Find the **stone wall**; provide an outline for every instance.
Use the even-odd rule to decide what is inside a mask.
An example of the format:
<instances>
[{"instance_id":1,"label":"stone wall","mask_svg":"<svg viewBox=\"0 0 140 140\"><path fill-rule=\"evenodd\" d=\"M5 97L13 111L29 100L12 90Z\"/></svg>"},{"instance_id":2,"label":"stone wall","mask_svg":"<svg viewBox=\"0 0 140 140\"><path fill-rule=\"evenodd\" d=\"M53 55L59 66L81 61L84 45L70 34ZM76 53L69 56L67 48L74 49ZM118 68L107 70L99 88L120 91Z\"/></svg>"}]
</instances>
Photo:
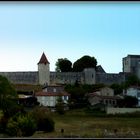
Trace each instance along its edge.
<instances>
[{"instance_id":1,"label":"stone wall","mask_svg":"<svg viewBox=\"0 0 140 140\"><path fill-rule=\"evenodd\" d=\"M0 72L0 75L5 76L11 83L18 84L38 84L38 72Z\"/></svg>"},{"instance_id":2,"label":"stone wall","mask_svg":"<svg viewBox=\"0 0 140 140\"><path fill-rule=\"evenodd\" d=\"M86 83L87 81L90 82L91 78L90 80L88 76L87 78L89 79L86 81L85 82L86 78L85 76L86 76L84 72L50 72L50 84L73 84L77 81L82 84ZM37 71L35 72L0 72L0 75L6 76L11 83L18 84L39 84L39 76ZM118 73L120 74L101 73L93 73L93 78L92 83L94 84L105 83L103 84L109 85L115 83L120 83L125 81L126 76L123 72L123 74ZM94 77L96 78L94 81Z\"/></svg>"},{"instance_id":3,"label":"stone wall","mask_svg":"<svg viewBox=\"0 0 140 140\"><path fill-rule=\"evenodd\" d=\"M106 111L107 114L111 114L124 113L130 113L138 111L140 112L140 108L119 108L108 107L107 106Z\"/></svg>"},{"instance_id":4,"label":"stone wall","mask_svg":"<svg viewBox=\"0 0 140 140\"><path fill-rule=\"evenodd\" d=\"M111 73L96 73L96 82L97 84L102 83L107 84L105 85L110 85L114 83L116 83L120 84L120 83L125 81L125 74L123 74L117 73L119 74Z\"/></svg>"},{"instance_id":5,"label":"stone wall","mask_svg":"<svg viewBox=\"0 0 140 140\"><path fill-rule=\"evenodd\" d=\"M76 81L77 80L81 83L85 82L84 81L84 76L83 72L51 72L50 75L50 83L53 84L57 83L62 84L74 84Z\"/></svg>"}]
</instances>

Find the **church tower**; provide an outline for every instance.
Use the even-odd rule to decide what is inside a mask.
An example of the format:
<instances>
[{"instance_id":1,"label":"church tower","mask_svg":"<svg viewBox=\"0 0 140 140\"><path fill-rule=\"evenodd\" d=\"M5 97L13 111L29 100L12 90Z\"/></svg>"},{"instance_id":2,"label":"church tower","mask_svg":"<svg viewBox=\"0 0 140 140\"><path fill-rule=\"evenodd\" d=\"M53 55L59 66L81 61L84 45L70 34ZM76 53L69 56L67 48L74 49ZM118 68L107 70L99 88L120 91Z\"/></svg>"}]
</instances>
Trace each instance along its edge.
<instances>
[{"instance_id":1,"label":"church tower","mask_svg":"<svg viewBox=\"0 0 140 140\"><path fill-rule=\"evenodd\" d=\"M49 85L50 83L50 68L49 64L50 64L45 55L43 51L43 53L41 57L39 62L38 63L38 68L39 80L39 84L42 85Z\"/></svg>"}]
</instances>

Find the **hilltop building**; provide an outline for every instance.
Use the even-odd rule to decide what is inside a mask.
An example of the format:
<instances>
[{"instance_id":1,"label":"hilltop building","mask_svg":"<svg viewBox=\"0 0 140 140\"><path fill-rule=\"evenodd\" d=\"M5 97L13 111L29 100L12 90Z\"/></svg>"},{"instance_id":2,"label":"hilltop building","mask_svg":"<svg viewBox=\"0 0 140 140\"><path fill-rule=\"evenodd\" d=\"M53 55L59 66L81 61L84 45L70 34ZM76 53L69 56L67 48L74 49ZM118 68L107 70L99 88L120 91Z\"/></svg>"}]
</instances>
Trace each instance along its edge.
<instances>
[{"instance_id":1,"label":"hilltop building","mask_svg":"<svg viewBox=\"0 0 140 140\"><path fill-rule=\"evenodd\" d=\"M39 85L48 85L67 84L73 84L77 81L82 84L97 84L102 83L108 85L110 85L114 83L119 83L124 82L127 77L130 73L136 73L140 79L140 55L128 55L127 57L123 58L123 72L117 73L106 73L100 64L97 68L96 70L93 68L87 68L85 69L81 72L51 72L50 69L50 64L45 54L43 53L38 63L38 71L18 72L0 72L0 75L7 77L7 78L11 83L16 84L20 84Z\"/></svg>"},{"instance_id":2,"label":"hilltop building","mask_svg":"<svg viewBox=\"0 0 140 140\"><path fill-rule=\"evenodd\" d=\"M135 74L140 80L140 55L128 55L128 56L123 58L123 72L128 73L130 73Z\"/></svg>"}]
</instances>

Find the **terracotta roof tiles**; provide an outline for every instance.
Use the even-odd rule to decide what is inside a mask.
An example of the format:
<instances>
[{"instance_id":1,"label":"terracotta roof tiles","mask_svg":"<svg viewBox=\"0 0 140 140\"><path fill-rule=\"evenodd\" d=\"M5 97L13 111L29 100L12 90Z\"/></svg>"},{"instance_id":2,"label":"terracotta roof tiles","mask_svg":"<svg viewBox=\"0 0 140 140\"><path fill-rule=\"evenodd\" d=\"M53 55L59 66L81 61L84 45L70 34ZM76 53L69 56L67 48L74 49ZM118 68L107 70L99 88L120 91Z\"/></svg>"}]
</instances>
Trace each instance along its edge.
<instances>
[{"instance_id":1,"label":"terracotta roof tiles","mask_svg":"<svg viewBox=\"0 0 140 140\"><path fill-rule=\"evenodd\" d=\"M71 95L66 92L58 93L48 92L44 92L43 91L35 93L35 96L69 96Z\"/></svg>"},{"instance_id":2,"label":"terracotta roof tiles","mask_svg":"<svg viewBox=\"0 0 140 140\"><path fill-rule=\"evenodd\" d=\"M48 60L47 59L46 55L44 53L44 51L39 62L37 63L40 64L48 64L46 63L50 64Z\"/></svg>"}]
</instances>

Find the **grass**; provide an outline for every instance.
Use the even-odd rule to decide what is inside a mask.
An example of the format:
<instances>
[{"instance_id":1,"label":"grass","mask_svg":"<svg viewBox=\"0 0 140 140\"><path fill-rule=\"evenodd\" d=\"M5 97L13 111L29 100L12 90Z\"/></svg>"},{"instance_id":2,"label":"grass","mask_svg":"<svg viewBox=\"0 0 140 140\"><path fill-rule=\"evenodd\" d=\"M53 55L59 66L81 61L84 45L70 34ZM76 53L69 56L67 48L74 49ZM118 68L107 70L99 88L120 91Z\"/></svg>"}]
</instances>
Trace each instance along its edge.
<instances>
[{"instance_id":1,"label":"grass","mask_svg":"<svg viewBox=\"0 0 140 140\"><path fill-rule=\"evenodd\" d=\"M140 137L140 117L125 117L115 116L103 117L103 113L101 116L102 117L97 116L93 113L88 113L84 111L86 110L80 109L73 109L75 110L70 110L65 113L64 115L60 115L56 113L52 112L51 116L55 122L55 131L53 132L46 133L41 131L37 131L29 138L62 138L67 137L71 138L75 137L80 138L97 138L110 137L114 137L131 138ZM115 136L114 132L114 128L118 130ZM64 133L61 133L61 129L63 128L64 129ZM5 137L1 135L0 135L0 137ZM104 132L107 131L106 133Z\"/></svg>"},{"instance_id":2,"label":"grass","mask_svg":"<svg viewBox=\"0 0 140 140\"><path fill-rule=\"evenodd\" d=\"M135 119L131 117L132 118L124 117L104 117L106 118L101 117L97 117L92 114L85 113L84 111L79 109L74 109L76 110L69 111L64 115L60 115L55 113L54 112L52 116L55 122L55 131L50 133L37 132L31 137L38 138L51 138L70 137L76 137L85 138L83 137L89 138L108 137L139 137L140 135L140 118L135 118ZM114 129L117 129L118 131L115 136L114 133ZM64 133L62 135L61 132L62 127L64 129ZM104 133L105 129L107 130L107 134Z\"/></svg>"}]
</instances>

